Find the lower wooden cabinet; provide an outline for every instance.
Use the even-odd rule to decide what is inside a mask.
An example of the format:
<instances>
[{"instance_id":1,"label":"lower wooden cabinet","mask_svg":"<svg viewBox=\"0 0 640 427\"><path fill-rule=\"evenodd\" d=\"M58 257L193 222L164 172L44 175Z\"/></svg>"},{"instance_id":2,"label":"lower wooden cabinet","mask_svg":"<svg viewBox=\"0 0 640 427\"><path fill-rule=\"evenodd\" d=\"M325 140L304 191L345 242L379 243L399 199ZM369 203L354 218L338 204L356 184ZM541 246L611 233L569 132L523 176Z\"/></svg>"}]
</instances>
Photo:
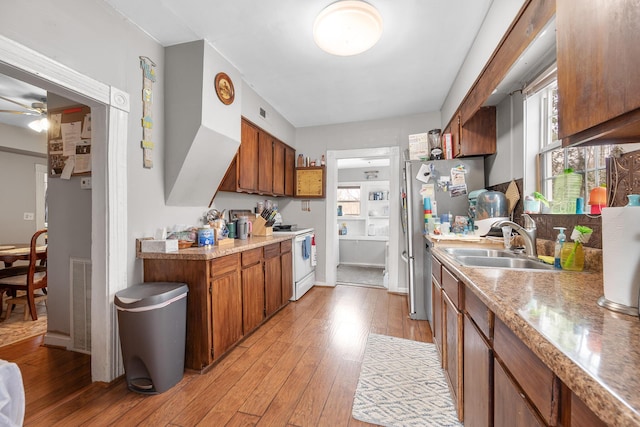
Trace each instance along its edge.
<instances>
[{"instance_id":1,"label":"lower wooden cabinet","mask_svg":"<svg viewBox=\"0 0 640 427\"><path fill-rule=\"evenodd\" d=\"M530 405L524 395L509 377L499 362L494 361L494 427L522 427L545 426L544 422L538 417L534 410Z\"/></svg>"},{"instance_id":2,"label":"lower wooden cabinet","mask_svg":"<svg viewBox=\"0 0 640 427\"><path fill-rule=\"evenodd\" d=\"M448 296L446 292L443 292L443 304L444 348L445 372L451 388L453 401L458 414L458 418L462 421L464 417L463 398L463 375L462 364L463 360L462 345L463 329L462 314Z\"/></svg>"},{"instance_id":3,"label":"lower wooden cabinet","mask_svg":"<svg viewBox=\"0 0 640 427\"><path fill-rule=\"evenodd\" d=\"M570 400L570 427L581 427L585 426L594 427L604 427L608 425L598 418L574 392L570 392L571 397Z\"/></svg>"},{"instance_id":4,"label":"lower wooden cabinet","mask_svg":"<svg viewBox=\"0 0 640 427\"><path fill-rule=\"evenodd\" d=\"M274 313L287 303L289 299L283 300L284 279L292 281L291 241L284 241L208 260L162 259L144 259L144 281L149 282L159 282L164 281L186 283L189 289L187 296L187 327L185 361L185 368L202 371L234 347L242 337L255 330L269 315ZM281 247L286 251L281 254Z\"/></svg>"},{"instance_id":5,"label":"lower wooden cabinet","mask_svg":"<svg viewBox=\"0 0 640 427\"><path fill-rule=\"evenodd\" d=\"M463 388L465 427L489 427L493 425L493 381L492 377L493 367L493 352L486 339L468 315L464 315L464 343L463 347L464 361L463 365L464 381Z\"/></svg>"},{"instance_id":6,"label":"lower wooden cabinet","mask_svg":"<svg viewBox=\"0 0 640 427\"><path fill-rule=\"evenodd\" d=\"M265 311L267 317L272 314L280 308L282 304L282 266L280 254L280 245L271 245L264 248L264 262L265 302Z\"/></svg>"},{"instance_id":7,"label":"lower wooden cabinet","mask_svg":"<svg viewBox=\"0 0 640 427\"><path fill-rule=\"evenodd\" d=\"M292 246L292 241L281 242L281 306L285 304L293 297L293 269Z\"/></svg>"},{"instance_id":8,"label":"lower wooden cabinet","mask_svg":"<svg viewBox=\"0 0 640 427\"><path fill-rule=\"evenodd\" d=\"M243 307L243 333L247 334L261 324L265 318L265 298L264 277L262 248L256 248L242 253L242 271L241 275L242 279Z\"/></svg>"},{"instance_id":9,"label":"lower wooden cabinet","mask_svg":"<svg viewBox=\"0 0 640 427\"><path fill-rule=\"evenodd\" d=\"M242 315L243 299L240 275L240 266L239 253L220 258L212 261L213 278L211 284L211 307L212 355L214 359L226 352L243 336L243 320Z\"/></svg>"},{"instance_id":10,"label":"lower wooden cabinet","mask_svg":"<svg viewBox=\"0 0 640 427\"><path fill-rule=\"evenodd\" d=\"M438 282L432 279L432 321L431 325L434 343L439 352L442 359L443 366L444 368L443 341L443 329L442 322L443 318L442 305L442 290Z\"/></svg>"}]
</instances>

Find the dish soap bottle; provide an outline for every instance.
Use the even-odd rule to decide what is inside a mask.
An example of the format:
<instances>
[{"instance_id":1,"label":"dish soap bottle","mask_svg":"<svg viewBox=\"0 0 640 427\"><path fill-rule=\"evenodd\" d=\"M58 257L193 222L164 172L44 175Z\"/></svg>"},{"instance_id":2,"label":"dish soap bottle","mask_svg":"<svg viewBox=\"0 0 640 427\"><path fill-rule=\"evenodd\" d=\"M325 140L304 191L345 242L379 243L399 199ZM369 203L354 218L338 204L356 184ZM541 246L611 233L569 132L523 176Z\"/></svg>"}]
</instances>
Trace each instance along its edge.
<instances>
[{"instance_id":1,"label":"dish soap bottle","mask_svg":"<svg viewBox=\"0 0 640 427\"><path fill-rule=\"evenodd\" d=\"M564 232L567 229L564 227L555 227L553 228L559 231L555 244L554 257L554 264L555 268L562 269L561 262L561 255L562 247L566 240L566 236Z\"/></svg>"}]
</instances>

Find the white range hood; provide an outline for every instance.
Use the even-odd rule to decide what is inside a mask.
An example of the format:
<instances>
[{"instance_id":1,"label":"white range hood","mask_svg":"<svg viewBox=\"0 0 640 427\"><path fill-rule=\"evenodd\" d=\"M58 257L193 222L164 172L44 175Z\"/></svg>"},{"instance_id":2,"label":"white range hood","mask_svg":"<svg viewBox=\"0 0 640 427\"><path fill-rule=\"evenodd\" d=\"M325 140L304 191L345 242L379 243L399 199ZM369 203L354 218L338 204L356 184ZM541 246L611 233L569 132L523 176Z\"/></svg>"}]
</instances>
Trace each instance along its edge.
<instances>
[{"instance_id":1,"label":"white range hood","mask_svg":"<svg viewBox=\"0 0 640 427\"><path fill-rule=\"evenodd\" d=\"M178 206L208 206L240 144L241 122L241 74L212 47L203 40L165 47L165 135L166 139L165 156L165 199L167 205ZM221 72L226 73L234 83L235 101L230 105L223 104L216 95L214 84L216 75Z\"/></svg>"}]
</instances>

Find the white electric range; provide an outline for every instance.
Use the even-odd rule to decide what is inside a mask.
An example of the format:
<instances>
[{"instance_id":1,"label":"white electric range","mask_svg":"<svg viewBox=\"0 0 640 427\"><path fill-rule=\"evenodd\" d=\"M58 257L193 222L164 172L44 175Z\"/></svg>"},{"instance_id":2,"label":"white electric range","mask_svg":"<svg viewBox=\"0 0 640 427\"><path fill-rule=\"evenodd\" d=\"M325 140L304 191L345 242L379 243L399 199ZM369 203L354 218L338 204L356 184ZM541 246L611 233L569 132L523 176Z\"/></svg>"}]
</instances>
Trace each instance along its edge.
<instances>
[{"instance_id":1,"label":"white electric range","mask_svg":"<svg viewBox=\"0 0 640 427\"><path fill-rule=\"evenodd\" d=\"M285 230L274 230L273 233L279 235L290 235L292 239L293 271L293 276L294 277L292 302L300 299L315 283L315 272L316 262L312 245L314 233L314 228L304 228L292 227L291 229Z\"/></svg>"}]
</instances>

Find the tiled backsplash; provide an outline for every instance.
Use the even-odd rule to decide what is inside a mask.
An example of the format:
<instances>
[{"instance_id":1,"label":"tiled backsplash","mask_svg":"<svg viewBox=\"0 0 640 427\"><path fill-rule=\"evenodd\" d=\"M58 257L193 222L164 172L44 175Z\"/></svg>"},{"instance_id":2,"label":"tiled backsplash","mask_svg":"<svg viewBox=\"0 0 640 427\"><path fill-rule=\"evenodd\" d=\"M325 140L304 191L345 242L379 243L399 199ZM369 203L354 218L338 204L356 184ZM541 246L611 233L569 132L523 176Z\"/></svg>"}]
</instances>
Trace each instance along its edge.
<instances>
[{"instance_id":1,"label":"tiled backsplash","mask_svg":"<svg viewBox=\"0 0 640 427\"><path fill-rule=\"evenodd\" d=\"M640 150L623 154L618 158L607 158L607 182L609 206L624 206L628 203L627 194L640 194Z\"/></svg>"}]
</instances>

